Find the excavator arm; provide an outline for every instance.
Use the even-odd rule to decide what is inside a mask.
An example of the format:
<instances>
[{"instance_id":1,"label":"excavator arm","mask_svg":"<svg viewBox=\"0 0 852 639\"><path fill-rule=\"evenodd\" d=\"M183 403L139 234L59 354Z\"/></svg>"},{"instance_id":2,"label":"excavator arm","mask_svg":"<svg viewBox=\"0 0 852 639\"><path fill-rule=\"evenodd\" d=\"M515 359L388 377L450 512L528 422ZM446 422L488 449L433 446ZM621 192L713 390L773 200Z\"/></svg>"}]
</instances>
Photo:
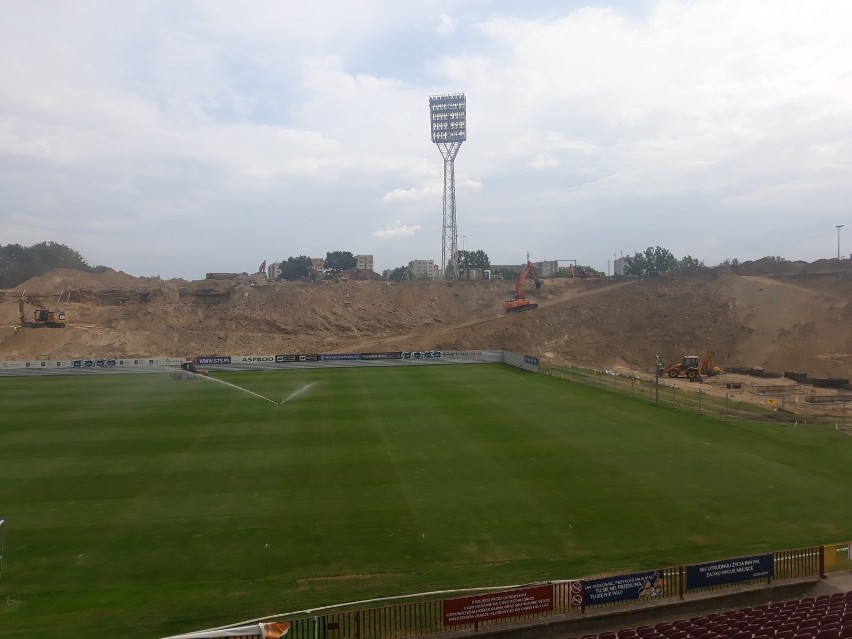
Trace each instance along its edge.
<instances>
[{"instance_id":1,"label":"excavator arm","mask_svg":"<svg viewBox=\"0 0 852 639\"><path fill-rule=\"evenodd\" d=\"M528 261L522 270L515 284L515 292L512 299L504 301L503 305L506 312L518 312L537 308L538 304L533 303L526 299L524 292L524 283L528 277L532 277L535 283L535 289L541 288L542 284L535 266L532 262Z\"/></svg>"}]
</instances>

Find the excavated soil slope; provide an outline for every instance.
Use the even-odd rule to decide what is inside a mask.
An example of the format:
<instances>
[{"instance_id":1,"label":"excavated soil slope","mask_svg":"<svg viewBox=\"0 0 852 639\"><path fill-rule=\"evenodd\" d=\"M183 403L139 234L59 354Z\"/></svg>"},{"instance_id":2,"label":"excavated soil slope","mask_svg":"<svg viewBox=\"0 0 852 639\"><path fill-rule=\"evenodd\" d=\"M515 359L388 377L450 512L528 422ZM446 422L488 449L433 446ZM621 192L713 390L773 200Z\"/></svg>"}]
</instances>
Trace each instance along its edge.
<instances>
[{"instance_id":1,"label":"excavated soil slope","mask_svg":"<svg viewBox=\"0 0 852 639\"><path fill-rule=\"evenodd\" d=\"M806 372L813 377L852 377L852 262L828 260L811 264L762 260L735 267L674 272L650 279L546 280L540 291L531 288L527 296L541 304L535 311L505 315L500 302L512 293L512 282L398 283L370 280L327 283L268 283L258 275L229 281L192 281L137 278L113 270L97 275L70 270L55 270L2 293L0 324L11 327L18 323L18 297L23 291L49 308L61 308L69 314L65 329L24 329L16 335L10 328L0 333L0 360L115 357L151 355L248 354L339 352L385 349L399 350L502 348L541 356L545 362L614 369L623 372L651 370L657 353L667 364L689 353L713 351L720 366L762 367L769 370Z\"/></svg>"}]
</instances>

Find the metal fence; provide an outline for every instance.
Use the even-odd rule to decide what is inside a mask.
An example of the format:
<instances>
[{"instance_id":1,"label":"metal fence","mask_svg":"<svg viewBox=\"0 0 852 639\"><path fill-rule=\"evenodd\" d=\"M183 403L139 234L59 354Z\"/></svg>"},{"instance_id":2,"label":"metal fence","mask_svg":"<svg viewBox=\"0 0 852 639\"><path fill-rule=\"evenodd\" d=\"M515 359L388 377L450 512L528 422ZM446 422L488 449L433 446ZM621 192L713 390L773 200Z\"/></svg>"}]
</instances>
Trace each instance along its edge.
<instances>
[{"instance_id":1,"label":"metal fence","mask_svg":"<svg viewBox=\"0 0 852 639\"><path fill-rule=\"evenodd\" d=\"M848 427L845 404L840 403L833 411L822 414L810 414L806 417L786 411L798 403L808 403L808 396L801 392L801 387L787 387L787 393L765 392L765 406L740 402L741 389L730 389L723 397L703 391L700 383L685 383L673 385L668 382L668 378L656 379L646 379L615 374L611 371L600 371L571 367L543 367L540 372L549 376L623 394L663 406L674 407L692 412L712 414L727 417L791 423L795 421L819 424L829 424L844 428Z\"/></svg>"},{"instance_id":2,"label":"metal fence","mask_svg":"<svg viewBox=\"0 0 852 639\"><path fill-rule=\"evenodd\" d=\"M291 634L294 639L402 639L442 634L452 631L478 630L514 622L530 622L540 618L556 617L581 618L589 610L611 609L615 611L626 606L652 607L666 601L683 600L709 593L722 593L737 588L760 588L769 584L811 577L823 576L827 573L852 570L852 541L780 551L764 556L773 566L772 574L752 579L743 579L702 587L689 587L686 577L689 566L668 567L660 571L664 588L658 595L643 601L635 597L622 600L590 605L584 598L584 584L589 580L552 581L552 605L548 610L531 614L506 616L447 627L444 623L444 599L417 599L416 595L404 603L391 602L370 608L356 608L357 604L350 604L351 609L330 610L320 615L289 616L292 623ZM531 588L542 584L533 584L525 587ZM496 588L491 594L501 591Z\"/></svg>"}]
</instances>

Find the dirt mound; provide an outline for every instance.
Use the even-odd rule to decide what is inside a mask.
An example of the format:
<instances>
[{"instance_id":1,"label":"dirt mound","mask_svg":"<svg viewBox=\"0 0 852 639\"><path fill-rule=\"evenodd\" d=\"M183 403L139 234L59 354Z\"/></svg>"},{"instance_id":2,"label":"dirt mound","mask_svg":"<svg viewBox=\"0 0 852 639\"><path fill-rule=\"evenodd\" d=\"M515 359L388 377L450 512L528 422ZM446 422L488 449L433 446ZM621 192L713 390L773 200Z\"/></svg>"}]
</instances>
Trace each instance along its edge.
<instances>
[{"instance_id":1,"label":"dirt mound","mask_svg":"<svg viewBox=\"0 0 852 639\"><path fill-rule=\"evenodd\" d=\"M13 290L44 295L54 294L59 295L63 291L83 289L90 289L133 288L151 286L161 281L157 278L138 278L120 271L108 270L98 274L71 269L56 269L45 274L28 280Z\"/></svg>"},{"instance_id":2,"label":"dirt mound","mask_svg":"<svg viewBox=\"0 0 852 639\"><path fill-rule=\"evenodd\" d=\"M68 312L68 328L0 333L0 360L168 355L340 352L380 349L424 350L430 349L504 348L534 354L554 363L573 363L604 369L651 371L657 354L668 364L686 355L713 351L719 365L808 372L811 376L852 377L852 261L823 260L812 264L765 259L733 267L676 271L652 279L546 280L543 288L528 293L541 306L535 311L505 315L501 302L512 294L512 282L412 282L398 283L350 278L343 283L270 283L258 275L227 280L190 281L135 277L111 270L98 275L63 269L31 279L7 294L0 308L0 323L10 327L18 322L18 310L13 297L22 290Z\"/></svg>"}]
</instances>

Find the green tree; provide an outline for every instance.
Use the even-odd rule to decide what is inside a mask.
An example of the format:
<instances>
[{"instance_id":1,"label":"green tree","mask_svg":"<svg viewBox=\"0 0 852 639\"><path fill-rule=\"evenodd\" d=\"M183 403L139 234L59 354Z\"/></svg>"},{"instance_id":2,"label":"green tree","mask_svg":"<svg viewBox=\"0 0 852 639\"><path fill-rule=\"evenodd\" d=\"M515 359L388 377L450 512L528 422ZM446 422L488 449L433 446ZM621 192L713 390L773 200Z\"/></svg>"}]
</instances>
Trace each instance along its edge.
<instances>
[{"instance_id":1,"label":"green tree","mask_svg":"<svg viewBox=\"0 0 852 639\"><path fill-rule=\"evenodd\" d=\"M357 261L350 251L334 251L327 252L324 264L326 271L333 273L339 273L346 270L351 270L356 267Z\"/></svg>"},{"instance_id":2,"label":"green tree","mask_svg":"<svg viewBox=\"0 0 852 639\"><path fill-rule=\"evenodd\" d=\"M645 252L645 257L648 264L648 271L665 272L678 268L678 261L672 253L667 249L657 246L653 248L649 246Z\"/></svg>"},{"instance_id":3,"label":"green tree","mask_svg":"<svg viewBox=\"0 0 852 639\"><path fill-rule=\"evenodd\" d=\"M310 277L312 266L311 258L303 255L296 257L288 257L287 260L281 262L281 273L279 279L291 281L303 278Z\"/></svg>"},{"instance_id":4,"label":"green tree","mask_svg":"<svg viewBox=\"0 0 852 639\"><path fill-rule=\"evenodd\" d=\"M644 276L651 272L664 272L676 269L680 266L679 262L669 250L659 246L654 247L648 246L643 253L635 253L633 257L628 260L628 264L624 268L624 275L633 275ZM688 256L690 260L696 259Z\"/></svg>"},{"instance_id":5,"label":"green tree","mask_svg":"<svg viewBox=\"0 0 852 639\"><path fill-rule=\"evenodd\" d=\"M629 275L642 277L648 272L648 263L644 253L635 253L632 258L626 258L626 263L624 267L624 275Z\"/></svg>"},{"instance_id":6,"label":"green tree","mask_svg":"<svg viewBox=\"0 0 852 639\"><path fill-rule=\"evenodd\" d=\"M407 281L413 279L411 271L409 266L401 266L394 269L389 275L389 279L396 282Z\"/></svg>"},{"instance_id":7,"label":"green tree","mask_svg":"<svg viewBox=\"0 0 852 639\"><path fill-rule=\"evenodd\" d=\"M469 268L488 269L490 268L490 260L487 254L481 250L477 250L475 251L465 251L466 264Z\"/></svg>"},{"instance_id":8,"label":"green tree","mask_svg":"<svg viewBox=\"0 0 852 639\"><path fill-rule=\"evenodd\" d=\"M14 287L32 277L38 276L56 268L68 268L91 272L92 269L78 252L66 246L51 241L38 243L26 248L19 244L0 245L0 287L5 288Z\"/></svg>"},{"instance_id":9,"label":"green tree","mask_svg":"<svg viewBox=\"0 0 852 639\"><path fill-rule=\"evenodd\" d=\"M682 258L679 263L680 268L704 268L705 266L704 262L695 258L691 256L687 255Z\"/></svg>"}]
</instances>

